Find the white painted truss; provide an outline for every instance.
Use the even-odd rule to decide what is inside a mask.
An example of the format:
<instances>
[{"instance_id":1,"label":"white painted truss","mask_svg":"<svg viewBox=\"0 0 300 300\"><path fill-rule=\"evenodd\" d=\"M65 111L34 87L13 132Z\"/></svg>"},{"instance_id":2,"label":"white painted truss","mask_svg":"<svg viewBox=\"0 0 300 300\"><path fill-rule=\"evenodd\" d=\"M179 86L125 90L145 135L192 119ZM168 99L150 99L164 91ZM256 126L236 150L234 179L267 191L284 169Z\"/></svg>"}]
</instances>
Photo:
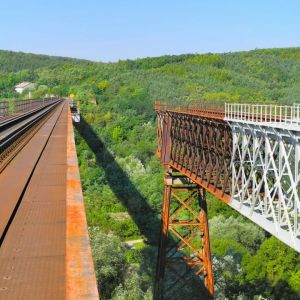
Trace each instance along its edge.
<instances>
[{"instance_id":1,"label":"white painted truss","mask_svg":"<svg viewBox=\"0 0 300 300\"><path fill-rule=\"evenodd\" d=\"M267 126L261 122L256 122L244 120L235 120L227 118L232 129L233 139L233 151L231 167L232 171L232 199L230 205L242 214L250 219L279 239L293 248L300 253L300 143L300 131L297 125L291 130L290 124L283 128L282 124L274 124L270 122Z\"/></svg>"}]
</instances>

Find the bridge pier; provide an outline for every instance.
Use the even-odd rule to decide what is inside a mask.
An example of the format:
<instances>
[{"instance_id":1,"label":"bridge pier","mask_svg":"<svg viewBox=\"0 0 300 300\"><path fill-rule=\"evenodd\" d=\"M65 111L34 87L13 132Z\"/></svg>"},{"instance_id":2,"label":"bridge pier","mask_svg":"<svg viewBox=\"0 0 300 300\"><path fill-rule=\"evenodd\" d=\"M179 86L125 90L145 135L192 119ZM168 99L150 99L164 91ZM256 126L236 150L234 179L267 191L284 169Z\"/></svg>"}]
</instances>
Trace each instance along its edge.
<instances>
[{"instance_id":1,"label":"bridge pier","mask_svg":"<svg viewBox=\"0 0 300 300\"><path fill-rule=\"evenodd\" d=\"M201 299L212 299L214 296L214 287L211 256L207 213L206 196L205 190L188 178L172 168L166 166L166 171L164 181L164 191L161 222L162 223L158 254L156 274L156 282L154 295L155 299L169 299L182 293L186 298L189 294Z\"/></svg>"}]
</instances>

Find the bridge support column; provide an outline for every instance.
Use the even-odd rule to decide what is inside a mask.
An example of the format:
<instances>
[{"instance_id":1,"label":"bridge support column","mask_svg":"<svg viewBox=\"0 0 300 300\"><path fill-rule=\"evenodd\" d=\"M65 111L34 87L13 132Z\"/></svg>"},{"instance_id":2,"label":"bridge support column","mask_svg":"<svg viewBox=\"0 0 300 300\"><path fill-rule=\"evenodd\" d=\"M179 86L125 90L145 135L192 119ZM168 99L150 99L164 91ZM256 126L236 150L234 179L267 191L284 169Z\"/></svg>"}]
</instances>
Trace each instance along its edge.
<instances>
[{"instance_id":1,"label":"bridge support column","mask_svg":"<svg viewBox=\"0 0 300 300\"><path fill-rule=\"evenodd\" d=\"M167 168L164 183L164 194L162 212L162 224L157 263L155 289L154 295L156 299L169 299L173 298L192 299L212 299L214 296L214 288L209 236L206 199L204 189L173 169Z\"/></svg>"}]
</instances>

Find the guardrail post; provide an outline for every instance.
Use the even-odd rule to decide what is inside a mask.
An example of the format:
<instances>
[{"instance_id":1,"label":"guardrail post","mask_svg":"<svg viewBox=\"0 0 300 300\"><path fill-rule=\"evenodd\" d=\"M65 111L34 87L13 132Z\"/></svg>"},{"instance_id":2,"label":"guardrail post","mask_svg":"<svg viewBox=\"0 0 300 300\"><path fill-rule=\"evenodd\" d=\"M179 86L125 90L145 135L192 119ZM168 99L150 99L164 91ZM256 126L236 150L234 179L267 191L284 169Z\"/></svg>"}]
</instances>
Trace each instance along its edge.
<instances>
[{"instance_id":1,"label":"guardrail post","mask_svg":"<svg viewBox=\"0 0 300 300\"><path fill-rule=\"evenodd\" d=\"M166 165L170 162L171 156L171 125L172 121L171 117L167 114L165 114L163 118L162 131L161 158L161 163L165 165Z\"/></svg>"}]
</instances>

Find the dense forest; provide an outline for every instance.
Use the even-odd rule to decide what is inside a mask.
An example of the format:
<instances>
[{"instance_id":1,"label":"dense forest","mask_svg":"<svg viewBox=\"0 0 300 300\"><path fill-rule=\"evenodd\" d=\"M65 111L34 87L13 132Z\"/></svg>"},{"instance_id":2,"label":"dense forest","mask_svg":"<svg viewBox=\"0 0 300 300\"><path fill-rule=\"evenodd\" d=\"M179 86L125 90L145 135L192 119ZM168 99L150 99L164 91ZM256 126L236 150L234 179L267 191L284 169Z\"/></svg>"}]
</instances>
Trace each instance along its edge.
<instances>
[{"instance_id":1,"label":"dense forest","mask_svg":"<svg viewBox=\"0 0 300 300\"><path fill-rule=\"evenodd\" d=\"M37 98L52 94L67 96L71 95L81 103L82 122L76 126L76 141L85 203L96 272L102 299L152 299L153 273L155 268L162 195L162 170L158 160L154 155L156 146L156 119L152 103L156 99L231 101L236 102L292 103L300 100L300 48L257 50L233 53L198 55L194 54L120 61L116 63L100 63L73 59L0 51L0 98L26 97L27 93L18 97L14 92L14 86L21 81L30 81L36 83L32 95ZM217 299L300 299L300 257L297 253L213 197L209 195L209 219ZM138 240L130 250L125 243L132 240Z\"/></svg>"}]
</instances>

